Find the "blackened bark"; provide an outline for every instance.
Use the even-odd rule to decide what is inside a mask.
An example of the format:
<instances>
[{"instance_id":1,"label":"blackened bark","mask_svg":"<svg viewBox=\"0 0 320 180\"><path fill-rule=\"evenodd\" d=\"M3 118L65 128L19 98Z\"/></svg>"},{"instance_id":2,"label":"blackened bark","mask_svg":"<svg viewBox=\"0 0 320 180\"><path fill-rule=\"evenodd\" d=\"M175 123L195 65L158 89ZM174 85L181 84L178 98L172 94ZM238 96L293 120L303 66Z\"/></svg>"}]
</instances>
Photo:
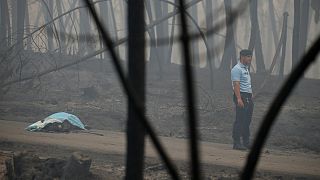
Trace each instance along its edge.
<instances>
[{"instance_id":1,"label":"blackened bark","mask_svg":"<svg viewBox=\"0 0 320 180\"><path fill-rule=\"evenodd\" d=\"M300 59L305 51L307 42L307 38L309 27L309 9L310 1L308 0L304 0L301 5L300 28L300 34L299 39L300 37L299 46L299 59Z\"/></svg>"},{"instance_id":2,"label":"blackened bark","mask_svg":"<svg viewBox=\"0 0 320 180\"><path fill-rule=\"evenodd\" d=\"M300 58L304 52L306 48L308 31L309 21L309 9L310 1L308 0L301 1L299 0L295 0L294 3L294 23L293 32L292 53L292 69L297 64Z\"/></svg>"},{"instance_id":3,"label":"blackened bark","mask_svg":"<svg viewBox=\"0 0 320 180\"><path fill-rule=\"evenodd\" d=\"M280 61L280 67L279 76L282 80L283 79L284 71L285 57L286 49L287 33L287 24L288 14L286 11L283 16L284 18L283 25L282 36L283 36L281 40L282 42L282 53Z\"/></svg>"},{"instance_id":4,"label":"blackened bark","mask_svg":"<svg viewBox=\"0 0 320 180\"><path fill-rule=\"evenodd\" d=\"M168 63L171 64L172 51L173 47L173 41L174 37L175 27L176 16L173 16L172 19L170 37L168 51ZM177 0L174 0L176 1L175 2L174 1L175 5ZM177 8L173 9L176 10L176 9Z\"/></svg>"},{"instance_id":5,"label":"blackened bark","mask_svg":"<svg viewBox=\"0 0 320 180\"><path fill-rule=\"evenodd\" d=\"M213 4L212 0L206 0L206 6L205 4L206 12L206 25L207 31L213 28ZM215 55L213 47L214 47L214 36L212 33L211 35L207 35L208 48L207 53L207 67L209 64L212 68L212 64L214 65L214 55ZM209 57L213 58L213 59L209 59ZM210 53L212 54L209 54Z\"/></svg>"},{"instance_id":6,"label":"blackened bark","mask_svg":"<svg viewBox=\"0 0 320 180\"><path fill-rule=\"evenodd\" d=\"M273 0L269 0L269 12L271 24L273 36L275 48L276 48L279 40L277 30L275 18L274 9Z\"/></svg>"},{"instance_id":7,"label":"blackened bark","mask_svg":"<svg viewBox=\"0 0 320 180\"><path fill-rule=\"evenodd\" d=\"M157 42L156 50L158 53L159 65L161 66L160 69L164 70L164 64L165 60L164 47L160 45L159 46ZM157 0L158 1L154 1L155 19L160 19L162 16L162 4L161 2ZM164 37L164 22L162 22L156 26L156 38L161 39L165 38ZM164 72L159 72L162 73Z\"/></svg>"},{"instance_id":8,"label":"blackened bark","mask_svg":"<svg viewBox=\"0 0 320 180\"><path fill-rule=\"evenodd\" d=\"M209 35L208 32L206 36L208 45L207 50L207 62L206 66L208 67L209 65L210 73L210 87L212 91L213 89L213 69L215 69L215 60L214 41L214 36L213 34ZM213 4L212 0L206 0L206 25L207 31L213 28Z\"/></svg>"},{"instance_id":9,"label":"blackened bark","mask_svg":"<svg viewBox=\"0 0 320 180\"><path fill-rule=\"evenodd\" d=\"M235 45L234 34L233 25L228 25L226 31L226 38L224 48L224 53L222 57L222 61L219 69L224 70L228 70L230 69L232 60L234 59L235 62L236 58L236 52ZM224 0L226 16L226 23L230 22L231 16L231 11L232 13L231 6L232 8L231 0Z\"/></svg>"},{"instance_id":10,"label":"blackened bark","mask_svg":"<svg viewBox=\"0 0 320 180\"><path fill-rule=\"evenodd\" d=\"M28 5L26 5L25 14L25 30L27 35L31 34L30 33L30 18ZM32 50L32 41L30 35L27 39L26 46L27 50Z\"/></svg>"},{"instance_id":11,"label":"blackened bark","mask_svg":"<svg viewBox=\"0 0 320 180\"><path fill-rule=\"evenodd\" d=\"M3 50L5 50L8 46L8 38L7 34L9 27L8 28L8 23L7 19L9 15L8 12L8 7L7 0L1 0L0 3L0 24L0 48L1 54Z\"/></svg>"},{"instance_id":12,"label":"blackened bark","mask_svg":"<svg viewBox=\"0 0 320 180\"><path fill-rule=\"evenodd\" d=\"M256 0L252 0L250 4L250 11L251 29L251 33L249 45L248 49L253 50L255 50L256 64L257 68L257 72L264 72L266 71L263 54L262 50L262 46L258 18L257 10L258 6L258 1Z\"/></svg>"},{"instance_id":13,"label":"blackened bark","mask_svg":"<svg viewBox=\"0 0 320 180\"><path fill-rule=\"evenodd\" d=\"M160 63L160 61L158 55L158 51L156 45L156 37L155 28L151 28L147 30L150 37L150 42L151 40L150 46L151 44L150 51L150 62L153 73L158 67L158 74L160 79L162 79L162 67ZM149 20L149 22L152 22L153 20L152 10L152 6L149 0L147 0L146 2L145 0L146 10Z\"/></svg>"},{"instance_id":14,"label":"blackened bark","mask_svg":"<svg viewBox=\"0 0 320 180\"><path fill-rule=\"evenodd\" d=\"M66 35L65 30L65 24L63 20L66 18L62 17L59 20L59 31L60 47L60 53L66 53L66 38L65 33ZM56 1L56 5L58 14L58 16L62 14L62 1Z\"/></svg>"},{"instance_id":15,"label":"blackened bark","mask_svg":"<svg viewBox=\"0 0 320 180\"><path fill-rule=\"evenodd\" d=\"M276 60L277 60L280 53L281 49L284 49L282 53L282 55L281 60L282 58L284 63L285 56L283 56L285 51L286 51L285 49L287 37L287 22L288 12L285 12L283 15L283 24L281 34L281 36L279 40L278 45L277 45L275 54L269 69L269 75L271 75L273 71L276 64Z\"/></svg>"},{"instance_id":16,"label":"blackened bark","mask_svg":"<svg viewBox=\"0 0 320 180\"><path fill-rule=\"evenodd\" d=\"M320 17L320 1L318 0L311 0L311 6L314 11L315 15L314 13L314 21L317 25L318 24Z\"/></svg>"},{"instance_id":17,"label":"blackened bark","mask_svg":"<svg viewBox=\"0 0 320 180\"><path fill-rule=\"evenodd\" d=\"M164 47L165 58L164 61L165 67L168 67L171 63L171 57L169 60L169 53L168 55L169 46L168 48L169 42L169 38L168 40L167 38L166 43L163 47ZM170 37L169 36L169 23L168 19L163 22L164 29L163 27L163 36L166 38ZM162 15L164 16L168 14L168 3L162 3Z\"/></svg>"},{"instance_id":18,"label":"blackened bark","mask_svg":"<svg viewBox=\"0 0 320 180\"><path fill-rule=\"evenodd\" d=\"M112 1L109 1L110 5L111 19L111 21L113 33L112 32L113 38L115 42L118 41L118 36L117 25L115 16L114 9ZM119 48L117 47L115 47L115 50L118 55L120 55Z\"/></svg>"},{"instance_id":19,"label":"blackened bark","mask_svg":"<svg viewBox=\"0 0 320 180\"><path fill-rule=\"evenodd\" d=\"M191 46L192 46L191 50L192 64L197 67L198 66L199 68L200 64L199 51L199 47L198 40L191 40ZM200 24L196 21L198 21L198 17L197 13L198 13L196 4L195 6L193 6L187 11L189 11L191 15L197 23L198 24ZM188 23L189 26L192 27L190 32L195 33L197 32L197 28L193 25L191 24L193 24L191 20L189 20Z\"/></svg>"},{"instance_id":20,"label":"blackened bark","mask_svg":"<svg viewBox=\"0 0 320 180\"><path fill-rule=\"evenodd\" d=\"M101 15L101 19L105 26L105 27L109 27L106 29L109 30L108 32L110 35L109 21L108 14L108 5L107 3L109 2L102 2L100 4L99 2L100 13ZM108 54L108 51L107 51L102 54L104 54L104 58L107 58ZM104 47L103 42L100 41L101 45L101 47Z\"/></svg>"},{"instance_id":21,"label":"blackened bark","mask_svg":"<svg viewBox=\"0 0 320 180\"><path fill-rule=\"evenodd\" d=\"M6 18L7 26L7 46L10 47L12 43L12 33L10 29L12 25L11 26L9 11L8 7L8 2L6 0L4 1L7 2L7 3L4 3L5 13L7 14Z\"/></svg>"},{"instance_id":22,"label":"blackened bark","mask_svg":"<svg viewBox=\"0 0 320 180\"><path fill-rule=\"evenodd\" d=\"M24 46L23 42L24 30L25 11L26 9L26 0L18 0L17 3L17 33L17 44L16 48L17 52L23 50Z\"/></svg>"},{"instance_id":23,"label":"blackened bark","mask_svg":"<svg viewBox=\"0 0 320 180\"><path fill-rule=\"evenodd\" d=\"M103 23L107 29L113 41L116 42L118 39L118 35L117 33L116 22L113 7L112 1L108 1L104 2L100 2L99 5L101 15ZM116 53L119 54L119 48L117 47L115 49ZM104 54L104 58L106 58L108 53L109 52L105 52ZM102 47L103 47L103 43L101 42L100 42Z\"/></svg>"},{"instance_id":24,"label":"blackened bark","mask_svg":"<svg viewBox=\"0 0 320 180\"><path fill-rule=\"evenodd\" d=\"M78 53L79 55L83 55L87 53L88 51L89 46L90 46L89 42L91 41L87 35L88 34L90 33L90 27L89 18L89 14L87 9L80 9L79 12L79 19L80 31L80 37L78 43ZM81 2L80 5L83 5L82 1L79 2Z\"/></svg>"},{"instance_id":25,"label":"blackened bark","mask_svg":"<svg viewBox=\"0 0 320 180\"><path fill-rule=\"evenodd\" d=\"M45 19L47 23L48 22L52 20L53 5L53 1L51 0L47 1L48 2L44 1L40 1L42 2L42 9L45 15ZM46 27L47 39L48 46L47 48L48 50L52 50L53 48L53 25L51 24Z\"/></svg>"},{"instance_id":26,"label":"blackened bark","mask_svg":"<svg viewBox=\"0 0 320 180\"><path fill-rule=\"evenodd\" d=\"M292 67L293 67L297 64L299 56L299 42L300 36L299 38L300 32L300 4L301 4L300 0L294 0L294 25L293 29L292 46Z\"/></svg>"},{"instance_id":27,"label":"blackened bark","mask_svg":"<svg viewBox=\"0 0 320 180\"><path fill-rule=\"evenodd\" d=\"M131 85L135 91L135 94L140 103L144 108L145 104L145 44L144 33L145 29L144 18L144 4L143 0L128 0L128 47L129 45L128 52L129 57L128 68L129 82L131 82ZM128 111L127 134L127 142L126 179L131 179L136 180L143 179L143 170L145 138L145 129L140 122L136 113L133 108L133 104L130 100L128 103Z\"/></svg>"}]
</instances>

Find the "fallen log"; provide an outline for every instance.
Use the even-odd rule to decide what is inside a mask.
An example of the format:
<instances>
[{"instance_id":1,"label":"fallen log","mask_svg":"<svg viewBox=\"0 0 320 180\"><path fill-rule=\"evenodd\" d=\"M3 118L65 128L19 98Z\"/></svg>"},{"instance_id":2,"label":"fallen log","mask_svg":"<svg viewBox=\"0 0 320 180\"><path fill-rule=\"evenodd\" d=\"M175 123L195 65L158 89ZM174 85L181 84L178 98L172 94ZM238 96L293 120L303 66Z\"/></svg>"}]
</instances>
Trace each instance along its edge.
<instances>
[{"instance_id":1,"label":"fallen log","mask_svg":"<svg viewBox=\"0 0 320 180\"><path fill-rule=\"evenodd\" d=\"M82 154L79 152L74 152L69 159L66 164L64 168L64 173L63 171L62 179L78 179L76 180L87 179L89 175L90 177L90 171L91 161L92 161L90 157Z\"/></svg>"}]
</instances>

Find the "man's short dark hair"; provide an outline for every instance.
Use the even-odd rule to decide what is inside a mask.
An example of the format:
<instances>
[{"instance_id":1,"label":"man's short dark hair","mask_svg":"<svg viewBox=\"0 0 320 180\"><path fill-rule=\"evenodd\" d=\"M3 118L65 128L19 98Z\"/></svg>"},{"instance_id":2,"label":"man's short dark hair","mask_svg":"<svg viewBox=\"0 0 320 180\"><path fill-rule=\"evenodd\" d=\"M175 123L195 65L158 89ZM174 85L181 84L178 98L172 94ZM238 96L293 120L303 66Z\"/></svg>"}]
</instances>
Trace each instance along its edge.
<instances>
[{"instance_id":1,"label":"man's short dark hair","mask_svg":"<svg viewBox=\"0 0 320 180\"><path fill-rule=\"evenodd\" d=\"M244 49L240 51L240 56L252 56L252 51L247 49Z\"/></svg>"}]
</instances>

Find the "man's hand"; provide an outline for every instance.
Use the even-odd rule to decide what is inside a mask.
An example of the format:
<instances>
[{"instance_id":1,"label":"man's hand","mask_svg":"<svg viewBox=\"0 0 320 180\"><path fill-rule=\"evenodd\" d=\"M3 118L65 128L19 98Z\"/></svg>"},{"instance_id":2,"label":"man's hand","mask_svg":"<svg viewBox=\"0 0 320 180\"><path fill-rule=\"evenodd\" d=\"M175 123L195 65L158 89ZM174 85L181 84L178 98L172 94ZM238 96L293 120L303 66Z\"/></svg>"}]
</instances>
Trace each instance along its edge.
<instances>
[{"instance_id":1,"label":"man's hand","mask_svg":"<svg viewBox=\"0 0 320 180\"><path fill-rule=\"evenodd\" d=\"M244 104L241 98L238 98L237 101L237 105L242 108L244 107Z\"/></svg>"},{"instance_id":2,"label":"man's hand","mask_svg":"<svg viewBox=\"0 0 320 180\"><path fill-rule=\"evenodd\" d=\"M237 105L242 108L244 107L244 104L241 98L240 89L240 81L233 81L234 88L234 92L237 99Z\"/></svg>"}]
</instances>

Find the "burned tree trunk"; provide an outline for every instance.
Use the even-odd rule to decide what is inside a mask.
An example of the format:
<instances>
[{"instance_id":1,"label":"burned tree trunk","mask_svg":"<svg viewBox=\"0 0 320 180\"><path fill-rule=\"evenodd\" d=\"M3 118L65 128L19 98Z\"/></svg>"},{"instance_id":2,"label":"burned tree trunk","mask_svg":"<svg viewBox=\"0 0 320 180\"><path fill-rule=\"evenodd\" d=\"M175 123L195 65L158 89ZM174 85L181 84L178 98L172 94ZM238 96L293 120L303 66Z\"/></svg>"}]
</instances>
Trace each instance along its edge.
<instances>
[{"instance_id":1,"label":"burned tree trunk","mask_svg":"<svg viewBox=\"0 0 320 180\"><path fill-rule=\"evenodd\" d=\"M207 62L206 66L209 67L210 71L210 87L212 91L214 87L213 86L214 82L213 81L214 77L213 76L213 69L215 69L215 59L214 42L214 38L213 34L208 34L208 31L213 28L213 2L210 0L206 0L206 24L207 32L206 36L208 45L207 50Z\"/></svg>"},{"instance_id":2,"label":"burned tree trunk","mask_svg":"<svg viewBox=\"0 0 320 180\"><path fill-rule=\"evenodd\" d=\"M299 46L300 24L300 4L301 4L300 0L294 0L294 23L292 39L292 67L293 67L297 64L299 52Z\"/></svg>"},{"instance_id":3,"label":"burned tree trunk","mask_svg":"<svg viewBox=\"0 0 320 180\"><path fill-rule=\"evenodd\" d=\"M160 45L159 46L157 42L156 48L157 46L156 51L158 51L158 55L159 65L160 66L162 67L160 69L164 70L164 65L165 57L164 50L163 46ZM160 19L162 16L162 3L159 1L154 1L155 19ZM162 22L155 27L156 31L156 37L157 39L161 39L164 38L164 23ZM162 73L164 72L159 72Z\"/></svg>"},{"instance_id":4,"label":"burned tree trunk","mask_svg":"<svg viewBox=\"0 0 320 180\"><path fill-rule=\"evenodd\" d=\"M25 30L27 35L31 34L30 33L30 22L29 7L27 3L25 11ZM32 45L31 47L32 43L31 36L30 36L27 38L26 49L31 51L32 49Z\"/></svg>"},{"instance_id":5,"label":"burned tree trunk","mask_svg":"<svg viewBox=\"0 0 320 180\"><path fill-rule=\"evenodd\" d=\"M156 49L158 61L159 63L160 77L162 77L162 75L166 69L165 67L166 63L166 58L165 47L164 45L160 45L157 40L157 42ZM159 39L164 39L168 33L168 28L167 23L168 25L167 19L156 26L156 38ZM159 1L154 1L155 19L160 19L163 15L163 3Z\"/></svg>"},{"instance_id":6,"label":"burned tree trunk","mask_svg":"<svg viewBox=\"0 0 320 180\"><path fill-rule=\"evenodd\" d=\"M311 6L314 11L314 21L317 25L318 24L320 17L320 1L318 0L311 0Z\"/></svg>"},{"instance_id":7,"label":"burned tree trunk","mask_svg":"<svg viewBox=\"0 0 320 180\"><path fill-rule=\"evenodd\" d=\"M24 31L24 25L26 5L26 0L18 0L17 3L17 36L17 41L16 52L18 52L24 49L23 41Z\"/></svg>"},{"instance_id":8,"label":"burned tree trunk","mask_svg":"<svg viewBox=\"0 0 320 180\"><path fill-rule=\"evenodd\" d=\"M214 49L214 38L213 34L209 35L208 33L207 36L208 47L207 54L207 66L210 65L212 69L214 66L214 54L215 56ZM207 31L213 28L213 4L212 0L206 0L206 6L205 4L206 12L206 25ZM209 59L210 56L213 59Z\"/></svg>"},{"instance_id":9,"label":"burned tree trunk","mask_svg":"<svg viewBox=\"0 0 320 180\"><path fill-rule=\"evenodd\" d=\"M307 38L309 27L309 13L310 1L308 0L304 0L301 5L300 23L300 34L299 39L300 37L299 46L299 59L304 54L306 47L307 42Z\"/></svg>"},{"instance_id":10,"label":"burned tree trunk","mask_svg":"<svg viewBox=\"0 0 320 180\"><path fill-rule=\"evenodd\" d=\"M144 18L144 4L143 0L128 0L128 47L129 45L128 52L129 57L128 68L129 81L134 90L134 92L139 102L137 103L142 107L144 112L145 100L145 44L144 33L145 29ZM143 179L143 170L145 138L145 129L141 123L138 118L139 118L133 107L133 102L129 100L128 105L128 111L127 134L127 146L126 175L126 179Z\"/></svg>"},{"instance_id":11,"label":"burned tree trunk","mask_svg":"<svg viewBox=\"0 0 320 180\"><path fill-rule=\"evenodd\" d=\"M266 71L263 54L262 47L260 32L258 17L257 10L258 6L258 1L256 0L252 0L250 4L250 10L251 28L251 33L249 45L248 49L253 50L255 50L256 64L257 68L257 72L264 72Z\"/></svg>"},{"instance_id":12,"label":"burned tree trunk","mask_svg":"<svg viewBox=\"0 0 320 180\"><path fill-rule=\"evenodd\" d=\"M88 35L89 33L90 35L90 29L89 14L87 10L88 9L80 9L79 12L79 21L80 31L79 36L80 36L78 44L78 53L79 55L83 55L87 53L88 53L90 45L89 44L89 43L91 40ZM79 2L81 2L80 5L83 5L82 1Z\"/></svg>"},{"instance_id":13,"label":"burned tree trunk","mask_svg":"<svg viewBox=\"0 0 320 180\"><path fill-rule=\"evenodd\" d=\"M171 28L170 37L168 51L168 62L166 63L171 64L172 51L173 47L173 43L175 28L176 16L173 16L172 19ZM174 1L176 5L176 2L177 0ZM175 10L178 8L173 9Z\"/></svg>"},{"instance_id":14,"label":"burned tree trunk","mask_svg":"<svg viewBox=\"0 0 320 180\"><path fill-rule=\"evenodd\" d=\"M167 68L170 65L171 61L171 59L169 59L168 49L169 41L168 36L169 38L169 23L168 19L163 22L164 26L163 31L163 35L166 39L167 38L166 42L163 47L163 52L164 50L165 56L164 63ZM163 3L162 6L162 16L166 16L164 15L168 14L168 3Z\"/></svg>"},{"instance_id":15,"label":"burned tree trunk","mask_svg":"<svg viewBox=\"0 0 320 180\"><path fill-rule=\"evenodd\" d=\"M99 3L100 12L105 26L107 27L108 31L111 36L112 39L116 42L118 39L117 31L116 26L115 16L114 14L112 1L105 1L107 2L103 2ZM118 55L119 53L119 48L116 47L115 49L117 53ZM106 58L108 53L109 52L105 52L104 54L104 58ZM104 46L102 42L100 42L102 47Z\"/></svg>"},{"instance_id":16,"label":"burned tree trunk","mask_svg":"<svg viewBox=\"0 0 320 180\"><path fill-rule=\"evenodd\" d=\"M192 40L191 43L191 50L192 64L197 67L201 66L200 65L199 50L199 45L197 40ZM195 5L191 7L189 11L191 15L194 19L194 20L198 21L198 13L197 6ZM193 25L191 24L193 24L191 20L189 20L188 25L193 28L191 28L190 32L195 33L197 32L197 28Z\"/></svg>"},{"instance_id":17,"label":"burned tree trunk","mask_svg":"<svg viewBox=\"0 0 320 180\"><path fill-rule=\"evenodd\" d=\"M108 26L110 23L109 24L108 11L108 5L107 3L109 2L102 2L100 3L99 4L100 12L101 16L101 20L102 20L106 28L107 27L108 27L107 30L109 30L109 34L110 32L109 28L110 30L110 28ZM102 54L104 54L104 58L106 59L108 55L108 51L106 51ZM103 42L101 40L100 42L101 48L105 47L104 46Z\"/></svg>"},{"instance_id":18,"label":"burned tree trunk","mask_svg":"<svg viewBox=\"0 0 320 180\"><path fill-rule=\"evenodd\" d=\"M230 69L232 60L236 61L236 54L235 43L234 34L233 25L227 25L225 45L224 48L224 55L223 53L221 64L219 69L224 70L228 70ZM224 0L225 5L226 17L226 23L230 22L231 17L232 19L231 15L232 9L231 11L232 4L231 0Z\"/></svg>"},{"instance_id":19,"label":"burned tree trunk","mask_svg":"<svg viewBox=\"0 0 320 180\"><path fill-rule=\"evenodd\" d=\"M278 35L276 24L274 10L273 0L269 0L269 12L271 24L273 36L275 48L276 48L279 40Z\"/></svg>"},{"instance_id":20,"label":"burned tree trunk","mask_svg":"<svg viewBox=\"0 0 320 180\"><path fill-rule=\"evenodd\" d=\"M52 20L53 5L53 1L49 0L48 3L45 1L41 1L42 3L42 9L45 15L45 19L47 23L48 22ZM53 48L53 35L54 37L53 30L53 25L48 25L47 27L46 25L47 41L48 46L47 48L48 50L52 50Z\"/></svg>"},{"instance_id":21,"label":"burned tree trunk","mask_svg":"<svg viewBox=\"0 0 320 180\"><path fill-rule=\"evenodd\" d=\"M158 70L158 74L160 79L162 79L162 67L161 63L159 59L158 52L156 45L156 35L155 28L151 28L147 30L149 31L148 32L151 43L150 44L150 62L151 66L150 66L152 71L155 72ZM151 2L149 1L145 1L146 11L148 16L149 22L153 21L152 6Z\"/></svg>"},{"instance_id":22,"label":"burned tree trunk","mask_svg":"<svg viewBox=\"0 0 320 180\"><path fill-rule=\"evenodd\" d=\"M61 45L60 49L60 53L64 53L64 55L67 51L66 50L66 38L65 33L66 35L65 30L66 30L64 20L66 18L62 17L59 20L59 33L60 47ZM58 16L62 14L62 1L56 1L56 5L58 14Z\"/></svg>"},{"instance_id":23,"label":"burned tree trunk","mask_svg":"<svg viewBox=\"0 0 320 180\"><path fill-rule=\"evenodd\" d=\"M1 0L0 3L0 37L0 51L1 55L3 50L4 51L8 46L9 38L8 39L9 32L8 32L10 28L8 25L9 21L8 23L9 13L8 8L8 4L7 0Z\"/></svg>"},{"instance_id":24,"label":"burned tree trunk","mask_svg":"<svg viewBox=\"0 0 320 180\"><path fill-rule=\"evenodd\" d=\"M285 58L286 49L287 33L287 28L288 14L286 11L283 16L284 20L283 21L283 26L281 42L282 46L282 53L280 61L280 68L279 75L280 79L283 79L284 72Z\"/></svg>"},{"instance_id":25,"label":"burned tree trunk","mask_svg":"<svg viewBox=\"0 0 320 180\"><path fill-rule=\"evenodd\" d=\"M80 152L74 152L67 162L64 168L63 174L62 175L62 179L66 179L83 180L88 179L88 178L90 174L91 159L89 156L81 154Z\"/></svg>"},{"instance_id":26,"label":"burned tree trunk","mask_svg":"<svg viewBox=\"0 0 320 180\"><path fill-rule=\"evenodd\" d=\"M112 29L113 33L112 32L113 38L115 42L118 41L118 37L117 24L115 16L114 7L112 1L109 2L110 4L109 3L110 7L111 21L112 27L111 25ZM119 49L117 46L115 49L117 54L120 55Z\"/></svg>"},{"instance_id":27,"label":"burned tree trunk","mask_svg":"<svg viewBox=\"0 0 320 180\"><path fill-rule=\"evenodd\" d=\"M299 0L294 0L294 22L292 42L292 69L297 64L300 58L304 52L306 47L308 30L309 23L309 7L310 1L308 0L301 1Z\"/></svg>"}]
</instances>

